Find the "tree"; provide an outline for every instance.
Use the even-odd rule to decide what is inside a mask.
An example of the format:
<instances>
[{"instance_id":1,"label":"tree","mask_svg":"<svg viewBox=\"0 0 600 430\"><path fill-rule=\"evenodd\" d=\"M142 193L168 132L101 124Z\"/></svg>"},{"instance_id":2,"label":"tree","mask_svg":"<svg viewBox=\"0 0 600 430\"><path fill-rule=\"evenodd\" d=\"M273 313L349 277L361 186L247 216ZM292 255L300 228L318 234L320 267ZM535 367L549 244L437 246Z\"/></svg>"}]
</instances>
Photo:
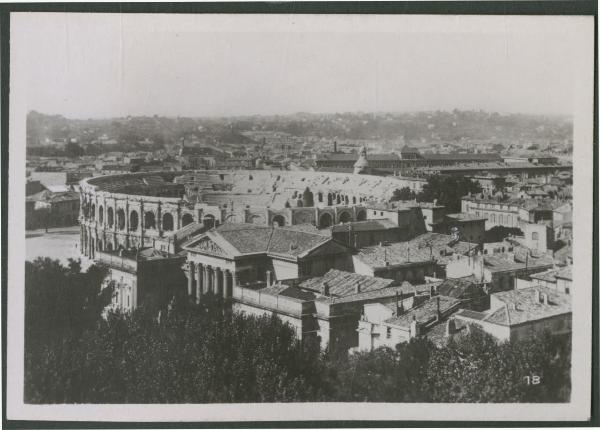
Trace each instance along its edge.
<instances>
[{"instance_id":1,"label":"tree","mask_svg":"<svg viewBox=\"0 0 600 430\"><path fill-rule=\"evenodd\" d=\"M98 316L105 303L98 298L99 279L103 277L97 269L80 274L78 263L73 262L68 268L48 259L28 263L27 272L25 395L26 401L36 403L172 403L307 401L331 398L334 394L326 376L329 371L318 347L309 339L300 342L291 327L276 317L256 317L224 312L222 300L219 296L204 296L201 306L176 300L168 311L157 312L140 307L130 314L109 313L105 321Z\"/></svg>"},{"instance_id":2,"label":"tree","mask_svg":"<svg viewBox=\"0 0 600 430\"><path fill-rule=\"evenodd\" d=\"M408 187L402 187L404 188L394 190L393 194L390 200L391 201L399 201L414 200L416 197L416 193Z\"/></svg>"},{"instance_id":3,"label":"tree","mask_svg":"<svg viewBox=\"0 0 600 430\"><path fill-rule=\"evenodd\" d=\"M66 156L71 158L83 156L85 151L84 151L82 147L78 144L74 142L67 142L64 151Z\"/></svg>"},{"instance_id":4,"label":"tree","mask_svg":"<svg viewBox=\"0 0 600 430\"><path fill-rule=\"evenodd\" d=\"M492 181L494 190L494 194L499 192L504 193L507 185L506 180L504 177L494 177Z\"/></svg>"},{"instance_id":5,"label":"tree","mask_svg":"<svg viewBox=\"0 0 600 430\"><path fill-rule=\"evenodd\" d=\"M437 199L438 204L446 206L449 213L461 212L461 198L471 193L479 193L482 191L481 186L477 182L465 177L459 177L444 175L431 175L428 179L422 190L417 196L417 200L427 202L432 202Z\"/></svg>"},{"instance_id":6,"label":"tree","mask_svg":"<svg viewBox=\"0 0 600 430\"><path fill-rule=\"evenodd\" d=\"M518 228L514 228L502 226L495 226L485 232L485 242L487 243L500 242L511 235L514 236L523 236L524 234L522 230Z\"/></svg>"}]
</instances>

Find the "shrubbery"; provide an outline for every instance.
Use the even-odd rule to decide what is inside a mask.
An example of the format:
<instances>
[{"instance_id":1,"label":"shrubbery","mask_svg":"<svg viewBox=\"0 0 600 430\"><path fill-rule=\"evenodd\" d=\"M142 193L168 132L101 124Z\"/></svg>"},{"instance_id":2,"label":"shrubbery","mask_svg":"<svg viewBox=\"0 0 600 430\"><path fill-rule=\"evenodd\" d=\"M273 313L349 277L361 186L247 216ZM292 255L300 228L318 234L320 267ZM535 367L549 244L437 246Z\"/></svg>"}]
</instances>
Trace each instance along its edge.
<instances>
[{"instance_id":1,"label":"shrubbery","mask_svg":"<svg viewBox=\"0 0 600 430\"><path fill-rule=\"evenodd\" d=\"M339 358L322 351L314 343L297 341L293 329L274 317L258 318L224 312L219 298L205 299L201 305L175 303L159 312L139 309L129 315L112 314L104 321L99 315L110 297L111 291L99 289L104 270L94 266L81 274L77 262L63 268L58 262L45 259L26 264L26 304L25 401L31 403L196 403L223 402L361 401L384 402L555 402L568 401L570 393L570 340L544 336L528 341L497 344L491 337L477 330L439 349L425 339L414 340L393 350L384 348ZM540 375L541 384L528 386L525 376Z\"/></svg>"}]
</instances>

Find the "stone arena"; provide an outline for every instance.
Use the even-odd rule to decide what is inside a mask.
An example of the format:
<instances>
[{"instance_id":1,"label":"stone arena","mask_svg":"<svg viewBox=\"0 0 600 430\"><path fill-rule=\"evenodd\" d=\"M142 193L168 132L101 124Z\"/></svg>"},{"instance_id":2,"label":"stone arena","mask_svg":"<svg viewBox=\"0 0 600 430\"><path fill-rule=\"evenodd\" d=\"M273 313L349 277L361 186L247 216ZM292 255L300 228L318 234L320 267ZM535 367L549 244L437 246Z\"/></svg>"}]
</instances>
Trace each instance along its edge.
<instances>
[{"instance_id":1,"label":"stone arena","mask_svg":"<svg viewBox=\"0 0 600 430\"><path fill-rule=\"evenodd\" d=\"M305 224L321 229L336 224L367 219L366 206L388 202L395 189L406 187L419 191L421 183L410 178L303 171L270 171L262 170L230 171L194 171L133 173L89 178L80 182L81 253L94 259L95 252L151 246L157 247L157 243L167 243L167 250L172 249L170 240L176 241L176 233L191 224L203 226L205 230L227 221L232 222L282 226Z\"/></svg>"}]
</instances>

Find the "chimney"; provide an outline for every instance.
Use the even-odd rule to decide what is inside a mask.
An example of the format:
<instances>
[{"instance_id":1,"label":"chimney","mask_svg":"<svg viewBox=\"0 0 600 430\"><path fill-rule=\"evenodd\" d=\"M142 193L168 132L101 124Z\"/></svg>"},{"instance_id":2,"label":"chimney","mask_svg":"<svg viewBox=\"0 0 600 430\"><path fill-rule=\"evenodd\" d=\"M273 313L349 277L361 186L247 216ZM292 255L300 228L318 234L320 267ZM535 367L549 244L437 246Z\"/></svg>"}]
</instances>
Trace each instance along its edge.
<instances>
[{"instance_id":1,"label":"chimney","mask_svg":"<svg viewBox=\"0 0 600 430\"><path fill-rule=\"evenodd\" d=\"M330 292L328 283L327 282L323 282L321 287L321 291L322 295L327 296L329 296Z\"/></svg>"},{"instance_id":2,"label":"chimney","mask_svg":"<svg viewBox=\"0 0 600 430\"><path fill-rule=\"evenodd\" d=\"M437 206L437 204L438 200L436 199L434 199L433 202L433 206Z\"/></svg>"},{"instance_id":3,"label":"chimney","mask_svg":"<svg viewBox=\"0 0 600 430\"><path fill-rule=\"evenodd\" d=\"M358 281L357 280L355 287L355 293L357 294L361 292L360 282Z\"/></svg>"},{"instance_id":4,"label":"chimney","mask_svg":"<svg viewBox=\"0 0 600 430\"><path fill-rule=\"evenodd\" d=\"M536 289L535 292L535 303L542 303L541 295L540 291Z\"/></svg>"},{"instance_id":5,"label":"chimney","mask_svg":"<svg viewBox=\"0 0 600 430\"><path fill-rule=\"evenodd\" d=\"M543 302L544 305L549 305L548 297L549 296L545 293L541 295Z\"/></svg>"},{"instance_id":6,"label":"chimney","mask_svg":"<svg viewBox=\"0 0 600 430\"><path fill-rule=\"evenodd\" d=\"M432 297L436 295L435 287L434 285L430 285L430 297Z\"/></svg>"},{"instance_id":7,"label":"chimney","mask_svg":"<svg viewBox=\"0 0 600 430\"><path fill-rule=\"evenodd\" d=\"M416 318L413 314L413 318L410 324L410 338L412 338L416 337L420 335L419 331L419 325L417 321L416 322Z\"/></svg>"},{"instance_id":8,"label":"chimney","mask_svg":"<svg viewBox=\"0 0 600 430\"><path fill-rule=\"evenodd\" d=\"M272 271L268 270L266 272L266 281L267 287L270 287L271 285L271 272Z\"/></svg>"},{"instance_id":9,"label":"chimney","mask_svg":"<svg viewBox=\"0 0 600 430\"><path fill-rule=\"evenodd\" d=\"M449 337L456 333L456 324L454 318L449 318L446 325L446 337Z\"/></svg>"},{"instance_id":10,"label":"chimney","mask_svg":"<svg viewBox=\"0 0 600 430\"><path fill-rule=\"evenodd\" d=\"M334 148L333 152L336 153L337 153L337 141L334 140Z\"/></svg>"},{"instance_id":11,"label":"chimney","mask_svg":"<svg viewBox=\"0 0 600 430\"><path fill-rule=\"evenodd\" d=\"M440 301L440 296L436 297L436 312L437 310L436 317L436 321L439 322L441 318Z\"/></svg>"}]
</instances>

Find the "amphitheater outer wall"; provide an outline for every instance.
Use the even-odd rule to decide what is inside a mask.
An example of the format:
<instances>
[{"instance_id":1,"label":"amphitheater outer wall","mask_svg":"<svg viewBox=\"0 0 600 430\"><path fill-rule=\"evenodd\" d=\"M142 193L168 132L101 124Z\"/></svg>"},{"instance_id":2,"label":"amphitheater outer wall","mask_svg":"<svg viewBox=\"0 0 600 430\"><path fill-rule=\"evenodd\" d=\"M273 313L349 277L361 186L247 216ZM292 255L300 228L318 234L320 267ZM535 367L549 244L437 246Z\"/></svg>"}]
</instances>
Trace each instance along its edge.
<instances>
[{"instance_id":1,"label":"amphitheater outer wall","mask_svg":"<svg viewBox=\"0 0 600 430\"><path fill-rule=\"evenodd\" d=\"M102 176L85 179L80 182L80 241L82 254L94 258L95 252L143 246L151 246L169 239L170 235L191 222L201 223L210 226L226 221L276 225L280 219L283 225L312 224L320 228L339 223L364 219L366 211L363 204L367 199L367 191L371 190L370 198L377 197L381 201L387 200L395 188L402 188L402 182L393 178L386 178L374 176L316 172L260 171L182 171L178 172L149 172ZM270 193L281 201L294 201L308 187L314 196L314 207L252 207L239 204L236 212L230 207L191 202L184 198L146 195L119 192L114 185L121 183L127 187L128 183L159 176L168 183L186 175L228 184L237 192L244 188L253 193Z\"/></svg>"}]
</instances>

